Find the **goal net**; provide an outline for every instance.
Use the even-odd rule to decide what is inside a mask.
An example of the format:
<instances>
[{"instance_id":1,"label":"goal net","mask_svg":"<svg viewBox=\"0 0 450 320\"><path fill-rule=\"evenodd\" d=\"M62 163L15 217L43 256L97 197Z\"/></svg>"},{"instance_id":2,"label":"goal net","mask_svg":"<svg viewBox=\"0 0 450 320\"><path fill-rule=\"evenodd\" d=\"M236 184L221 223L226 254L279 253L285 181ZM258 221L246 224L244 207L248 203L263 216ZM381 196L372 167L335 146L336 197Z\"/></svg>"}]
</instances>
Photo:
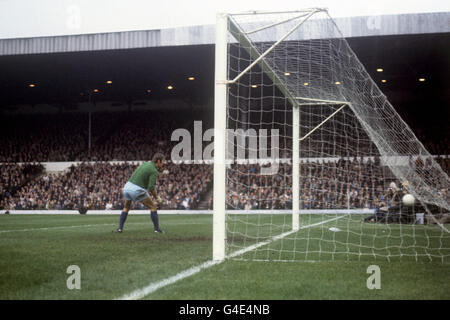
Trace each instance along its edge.
<instances>
[{"instance_id":1,"label":"goal net","mask_svg":"<svg viewBox=\"0 0 450 320\"><path fill-rule=\"evenodd\" d=\"M310 9L302 11L281 13L249 13L218 16L216 54L214 187L214 226L213 255L215 259L232 258L238 259L291 261L300 260L314 261L339 259L350 260L373 259L431 261L447 261L450 255L450 236L447 221L450 205L448 176L415 136L371 78L327 12L321 9ZM406 192L414 196L415 204L407 207L399 200Z\"/></svg>"}]
</instances>

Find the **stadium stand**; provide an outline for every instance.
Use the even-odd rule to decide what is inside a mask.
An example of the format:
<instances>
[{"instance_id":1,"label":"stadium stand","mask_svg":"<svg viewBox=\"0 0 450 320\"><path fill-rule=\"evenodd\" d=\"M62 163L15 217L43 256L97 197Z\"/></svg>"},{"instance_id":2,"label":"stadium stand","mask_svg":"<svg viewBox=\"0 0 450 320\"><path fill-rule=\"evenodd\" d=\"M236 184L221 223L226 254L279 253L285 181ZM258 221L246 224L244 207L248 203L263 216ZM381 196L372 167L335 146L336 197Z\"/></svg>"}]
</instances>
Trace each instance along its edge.
<instances>
[{"instance_id":1,"label":"stadium stand","mask_svg":"<svg viewBox=\"0 0 450 320\"><path fill-rule=\"evenodd\" d=\"M193 133L192 125L195 119L187 114L160 112L142 112L92 113L92 148L88 150L88 118L85 114L25 115L4 117L0 131L3 137L0 143L1 180L0 185L0 209L14 210L27 209L75 209L83 207L91 209L122 209L121 188L139 162L147 160L156 149L168 155L176 142L170 141L171 134L175 128L187 128ZM306 191L301 194L301 208L310 209L345 208L375 208L381 200L386 187L382 178L382 168L374 162L359 163L357 159L341 160L328 164L326 172L318 172L318 163L311 162L301 167L301 188ZM207 208L212 209L212 165L204 164L180 164L168 163L158 178L158 189L164 201L162 209L196 209L201 201ZM246 174L240 176L241 181L232 181L229 185L230 209L290 209L290 197L289 182L290 165L281 165L279 175L269 177L259 175L257 165L233 165ZM440 140L428 134L423 137L428 149L438 155L436 159L446 173L450 173L449 144L432 142ZM40 162L81 161L79 165L72 165L68 171L57 174L48 173ZM268 183L262 179L270 179L271 189L263 188ZM427 166L426 161L413 163L417 166ZM116 163L111 161L127 161L122 163ZM143 208L136 204L135 209Z\"/></svg>"}]
</instances>

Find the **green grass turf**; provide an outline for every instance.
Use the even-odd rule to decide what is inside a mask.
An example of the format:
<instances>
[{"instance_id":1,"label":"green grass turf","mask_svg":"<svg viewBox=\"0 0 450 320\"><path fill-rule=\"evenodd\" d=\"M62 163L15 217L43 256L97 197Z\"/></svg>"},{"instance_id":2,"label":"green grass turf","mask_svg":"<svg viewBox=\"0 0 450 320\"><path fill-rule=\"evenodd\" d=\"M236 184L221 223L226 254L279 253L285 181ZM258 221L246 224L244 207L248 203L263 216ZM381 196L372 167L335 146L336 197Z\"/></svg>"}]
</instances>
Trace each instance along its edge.
<instances>
[{"instance_id":1,"label":"green grass turf","mask_svg":"<svg viewBox=\"0 0 450 320\"><path fill-rule=\"evenodd\" d=\"M439 261L450 264L450 235L437 225L383 224L377 223L363 223L364 215L329 215L300 215L300 232L289 234L279 240L251 251L241 256L241 258L253 260L324 261L336 260L341 261L415 261L422 262ZM291 230L291 215L260 215L256 216L246 215L230 215L228 219L228 248L230 253L261 242ZM334 232L329 229L334 227L339 232Z\"/></svg>"},{"instance_id":2,"label":"green grass turf","mask_svg":"<svg viewBox=\"0 0 450 320\"><path fill-rule=\"evenodd\" d=\"M416 299L450 299L449 238L436 226L403 226L360 223L361 217L345 217L340 219L300 230L268 245L249 252L238 258L265 260L295 260L295 262L228 260L168 286L164 287L149 295L144 299ZM166 234L153 234L149 215L129 215L123 234L113 232L117 227L118 215L5 215L0 216L0 299L114 299L212 259L212 215L160 215L160 223ZM290 230L290 217L281 215L271 216L231 216L228 223L229 251L232 252ZM381 290L370 290L366 288L367 266L377 264L381 270ZM71 265L78 265L81 270L81 290L68 290L66 268ZM301 225L306 226L331 219L334 215L316 216L301 216ZM329 227L341 228L342 232L329 232Z\"/></svg>"}]
</instances>

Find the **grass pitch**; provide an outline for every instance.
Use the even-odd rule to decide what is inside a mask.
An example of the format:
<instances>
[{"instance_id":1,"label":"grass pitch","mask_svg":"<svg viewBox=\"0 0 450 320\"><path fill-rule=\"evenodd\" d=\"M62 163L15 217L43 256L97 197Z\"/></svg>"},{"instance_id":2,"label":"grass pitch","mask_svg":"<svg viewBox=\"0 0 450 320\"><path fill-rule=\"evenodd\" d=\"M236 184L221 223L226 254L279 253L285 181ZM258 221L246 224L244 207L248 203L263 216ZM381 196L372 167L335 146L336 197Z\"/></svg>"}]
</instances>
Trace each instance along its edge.
<instances>
[{"instance_id":1,"label":"grass pitch","mask_svg":"<svg viewBox=\"0 0 450 320\"><path fill-rule=\"evenodd\" d=\"M399 226L361 223L360 218L347 217L323 223L335 216L301 216L302 230L239 256L243 261L228 260L162 288L144 297L144 299L181 299L185 300L234 299L244 300L261 299L277 300L318 299L450 299L449 238L436 226ZM122 234L114 233L119 219L117 215L0 215L0 300L17 299L114 299L168 278L211 259L212 245L212 215L160 215L160 223L166 234L154 234L149 215L130 214ZM247 247L281 233L289 231L289 216L235 217L229 219L229 252ZM366 285L368 265L379 265L381 272L381 289L369 290ZM81 273L81 289L68 290L66 283L68 278L67 268L72 265L80 266ZM329 232L330 227L338 228L343 232Z\"/></svg>"}]
</instances>

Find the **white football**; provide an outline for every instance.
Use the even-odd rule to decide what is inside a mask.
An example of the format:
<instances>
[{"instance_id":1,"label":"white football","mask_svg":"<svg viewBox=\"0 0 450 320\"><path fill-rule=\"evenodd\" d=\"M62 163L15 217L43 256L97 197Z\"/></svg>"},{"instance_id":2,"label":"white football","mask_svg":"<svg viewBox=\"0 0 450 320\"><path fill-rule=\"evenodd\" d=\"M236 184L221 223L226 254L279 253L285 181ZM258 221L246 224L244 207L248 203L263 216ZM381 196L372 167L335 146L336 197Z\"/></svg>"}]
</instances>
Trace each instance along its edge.
<instances>
[{"instance_id":1,"label":"white football","mask_svg":"<svg viewBox=\"0 0 450 320\"><path fill-rule=\"evenodd\" d=\"M415 200L414 196L410 194L407 194L403 196L402 201L405 206L413 206L415 202Z\"/></svg>"}]
</instances>

